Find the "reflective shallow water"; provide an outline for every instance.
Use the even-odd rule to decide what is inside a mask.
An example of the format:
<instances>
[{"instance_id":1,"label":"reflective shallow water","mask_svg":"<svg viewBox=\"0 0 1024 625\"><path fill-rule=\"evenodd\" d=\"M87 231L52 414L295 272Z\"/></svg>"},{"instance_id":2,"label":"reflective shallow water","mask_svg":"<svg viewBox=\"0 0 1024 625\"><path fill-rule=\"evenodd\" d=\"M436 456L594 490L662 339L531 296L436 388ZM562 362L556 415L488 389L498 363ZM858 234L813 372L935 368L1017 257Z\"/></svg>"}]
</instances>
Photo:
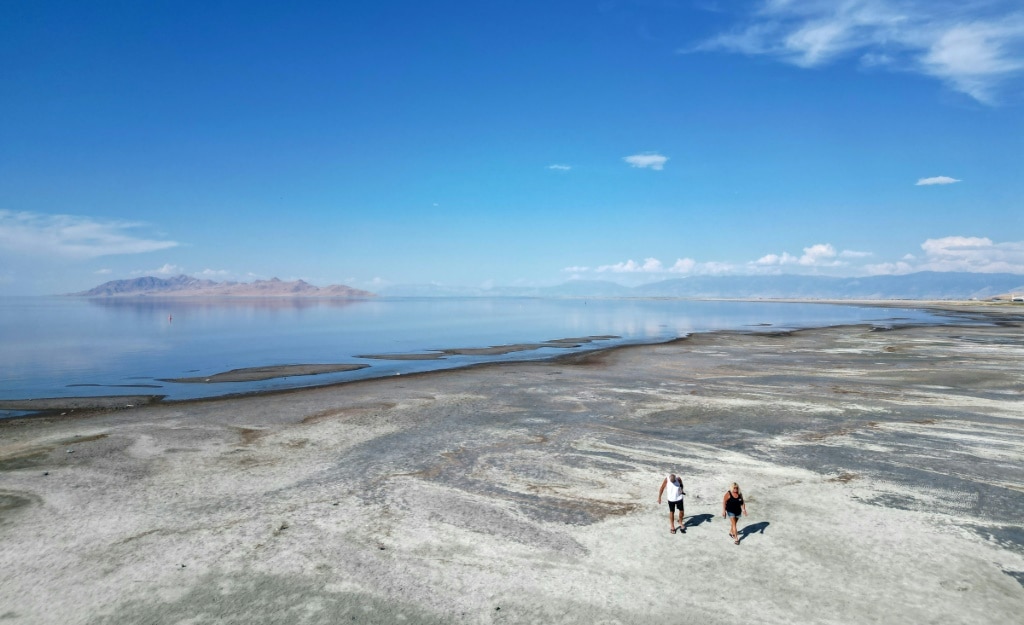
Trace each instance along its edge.
<instances>
[{"instance_id":1,"label":"reflective shallow water","mask_svg":"<svg viewBox=\"0 0 1024 625\"><path fill-rule=\"evenodd\" d=\"M296 387L454 367L479 362L546 358L564 353L626 343L660 342L692 333L725 329L760 331L861 323L938 322L940 318L926 311L841 305L670 300L519 299L513 298L326 300L245 299L233 300L11 298L0 300L0 399L149 394L185 399L252 391ZM282 365L336 363L369 364L361 370L249 382L203 384L168 382L168 378L194 378L242 368ZM449 355L433 360L396 360L360 358L366 355L425 353L434 350L474 348L597 336L615 336L571 348L549 347L492 355Z\"/></svg>"}]
</instances>

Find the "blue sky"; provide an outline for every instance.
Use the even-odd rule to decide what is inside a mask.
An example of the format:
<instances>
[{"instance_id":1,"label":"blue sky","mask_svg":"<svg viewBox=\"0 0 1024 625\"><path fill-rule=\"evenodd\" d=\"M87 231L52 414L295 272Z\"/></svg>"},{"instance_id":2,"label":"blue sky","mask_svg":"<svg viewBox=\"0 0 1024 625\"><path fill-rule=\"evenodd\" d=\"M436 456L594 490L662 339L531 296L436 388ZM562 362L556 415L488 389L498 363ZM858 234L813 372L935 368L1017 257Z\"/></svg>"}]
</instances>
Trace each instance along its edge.
<instances>
[{"instance_id":1,"label":"blue sky","mask_svg":"<svg viewBox=\"0 0 1024 625\"><path fill-rule=\"evenodd\" d=\"M0 0L0 294L46 294L86 289L105 280L181 273L218 280L296 279L376 290L390 284L551 285L575 278L635 284L690 275L789 273L853 276L921 271L1024 272L1024 10L1019 0L907 0L496 2L65 2Z\"/></svg>"}]
</instances>

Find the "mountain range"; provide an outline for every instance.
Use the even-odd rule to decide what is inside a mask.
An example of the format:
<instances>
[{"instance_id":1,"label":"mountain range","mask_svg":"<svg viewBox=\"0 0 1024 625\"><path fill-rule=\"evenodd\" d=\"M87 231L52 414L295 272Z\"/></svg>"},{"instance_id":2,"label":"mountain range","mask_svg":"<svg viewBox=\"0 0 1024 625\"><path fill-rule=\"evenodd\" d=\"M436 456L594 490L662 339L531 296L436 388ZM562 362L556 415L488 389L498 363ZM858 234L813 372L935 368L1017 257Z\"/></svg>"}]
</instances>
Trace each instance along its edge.
<instances>
[{"instance_id":1,"label":"mountain range","mask_svg":"<svg viewBox=\"0 0 1024 625\"><path fill-rule=\"evenodd\" d=\"M1024 293L1024 275L1001 273L933 272L919 272L910 274L846 278L799 275L723 276L693 276L650 283L634 287L628 287L613 282L576 280L552 287L506 287L484 288L425 285L400 285L383 288L377 293L382 296L437 297L518 296L523 297L646 297L766 299L857 299L861 300L886 299L953 300L987 299L1012 293Z\"/></svg>"},{"instance_id":2,"label":"mountain range","mask_svg":"<svg viewBox=\"0 0 1024 625\"><path fill-rule=\"evenodd\" d=\"M87 291L69 294L75 296L95 298L118 297L233 297L358 298L376 297L374 293L356 289L343 285L332 285L325 287L317 287L302 280L284 281L275 278L248 283L234 282L218 282L181 275L170 278L145 277L107 282Z\"/></svg>"},{"instance_id":3,"label":"mountain range","mask_svg":"<svg viewBox=\"0 0 1024 625\"><path fill-rule=\"evenodd\" d=\"M1024 294L1024 275L1001 273L920 272L910 274L849 278L797 275L727 276L693 276L628 287L613 282L576 280L549 287L500 287L484 288L431 285L394 285L373 293L342 285L317 287L302 280L282 281L276 278L248 283L232 282L217 282L181 275L171 278L145 277L107 282L89 290L69 295L96 298L119 297L228 297L365 298L381 295L395 297L572 297L639 298L662 297L685 298L885 300L891 299L946 300L989 299L1010 294Z\"/></svg>"}]
</instances>

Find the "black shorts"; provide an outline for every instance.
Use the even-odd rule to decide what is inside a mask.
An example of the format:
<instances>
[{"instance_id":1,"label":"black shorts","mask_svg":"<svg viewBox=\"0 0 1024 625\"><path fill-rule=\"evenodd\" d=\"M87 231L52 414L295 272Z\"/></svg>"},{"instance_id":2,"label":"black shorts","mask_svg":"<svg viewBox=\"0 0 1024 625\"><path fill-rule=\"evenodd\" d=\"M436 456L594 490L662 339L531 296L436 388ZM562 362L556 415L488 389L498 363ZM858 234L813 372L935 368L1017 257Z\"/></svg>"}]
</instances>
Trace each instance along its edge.
<instances>
[{"instance_id":1,"label":"black shorts","mask_svg":"<svg viewBox=\"0 0 1024 625\"><path fill-rule=\"evenodd\" d=\"M675 511L678 507L679 512L684 512L684 501L685 500L681 499L677 501L668 501L668 505L670 510L670 513Z\"/></svg>"}]
</instances>

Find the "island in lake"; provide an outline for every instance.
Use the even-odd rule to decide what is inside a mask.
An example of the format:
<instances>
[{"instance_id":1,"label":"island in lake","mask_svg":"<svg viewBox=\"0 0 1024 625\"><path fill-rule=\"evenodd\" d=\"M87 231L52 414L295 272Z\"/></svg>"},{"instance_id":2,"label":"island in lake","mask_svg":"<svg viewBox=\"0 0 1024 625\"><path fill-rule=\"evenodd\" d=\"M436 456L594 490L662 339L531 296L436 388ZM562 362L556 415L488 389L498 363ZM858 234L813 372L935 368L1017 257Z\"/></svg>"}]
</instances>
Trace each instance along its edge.
<instances>
[{"instance_id":1,"label":"island in lake","mask_svg":"<svg viewBox=\"0 0 1024 625\"><path fill-rule=\"evenodd\" d=\"M166 279L150 276L131 279L109 281L90 290L68 294L72 296L96 298L121 297L279 297L364 298L377 297L374 293L342 285L333 285L318 287L301 280L285 281L275 278L248 283L236 282L219 282L182 275Z\"/></svg>"}]
</instances>

